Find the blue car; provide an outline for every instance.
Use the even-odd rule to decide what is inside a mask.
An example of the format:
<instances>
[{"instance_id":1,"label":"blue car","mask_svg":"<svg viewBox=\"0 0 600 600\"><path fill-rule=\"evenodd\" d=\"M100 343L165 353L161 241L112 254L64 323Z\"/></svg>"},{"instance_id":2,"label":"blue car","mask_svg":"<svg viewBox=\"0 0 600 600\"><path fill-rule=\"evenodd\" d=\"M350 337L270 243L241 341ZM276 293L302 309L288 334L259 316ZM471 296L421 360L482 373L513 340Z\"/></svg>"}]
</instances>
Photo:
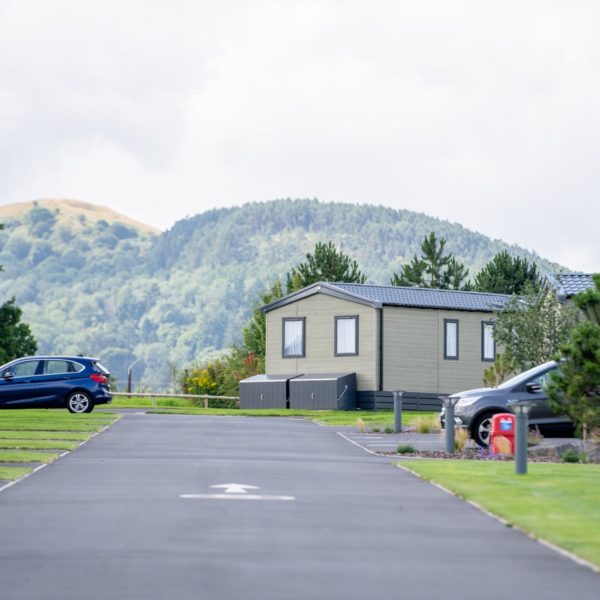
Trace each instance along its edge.
<instances>
[{"instance_id":1,"label":"blue car","mask_svg":"<svg viewBox=\"0 0 600 600\"><path fill-rule=\"evenodd\" d=\"M38 356L16 359L0 367L0 408L41 408L64 407L72 413L90 413L97 404L110 403L111 399L109 379L110 374L96 358L60 356Z\"/></svg>"}]
</instances>

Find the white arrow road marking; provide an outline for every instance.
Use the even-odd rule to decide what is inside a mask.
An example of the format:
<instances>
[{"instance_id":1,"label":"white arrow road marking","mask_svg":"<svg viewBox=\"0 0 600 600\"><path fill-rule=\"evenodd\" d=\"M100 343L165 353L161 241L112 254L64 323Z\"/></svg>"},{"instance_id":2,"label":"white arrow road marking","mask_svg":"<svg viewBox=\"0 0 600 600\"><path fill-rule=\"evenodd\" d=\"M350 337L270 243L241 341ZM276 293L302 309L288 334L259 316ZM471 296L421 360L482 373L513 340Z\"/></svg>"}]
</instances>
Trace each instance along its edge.
<instances>
[{"instance_id":1,"label":"white arrow road marking","mask_svg":"<svg viewBox=\"0 0 600 600\"><path fill-rule=\"evenodd\" d=\"M248 494L246 490L256 490L261 489L257 486L242 484L230 483L228 484L220 484L209 486L215 489L224 489L225 493L209 494L181 494L179 498L188 499L198 499L253 500L288 501L295 500L295 497L289 496L268 495Z\"/></svg>"},{"instance_id":2,"label":"white arrow road marking","mask_svg":"<svg viewBox=\"0 0 600 600\"><path fill-rule=\"evenodd\" d=\"M292 496L260 495L250 494L229 494L225 493L223 494L181 494L179 498L186 499L206 499L229 500L249 500L272 501L292 501L296 498Z\"/></svg>"},{"instance_id":3,"label":"white arrow road marking","mask_svg":"<svg viewBox=\"0 0 600 600\"><path fill-rule=\"evenodd\" d=\"M246 489L260 489L259 487L250 485L242 484L231 483L229 484L225 484L213 485L209 487L217 489L221 488L224 489L226 494L247 494Z\"/></svg>"}]
</instances>

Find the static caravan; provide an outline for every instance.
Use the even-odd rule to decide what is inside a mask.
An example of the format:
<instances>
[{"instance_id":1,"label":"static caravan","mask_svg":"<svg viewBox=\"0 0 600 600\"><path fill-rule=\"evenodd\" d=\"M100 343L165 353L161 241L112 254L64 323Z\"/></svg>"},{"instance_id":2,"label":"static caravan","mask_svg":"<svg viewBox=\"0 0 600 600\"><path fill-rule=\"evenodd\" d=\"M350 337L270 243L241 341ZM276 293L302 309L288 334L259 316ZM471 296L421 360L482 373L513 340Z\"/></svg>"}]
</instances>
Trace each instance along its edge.
<instances>
[{"instance_id":1,"label":"static caravan","mask_svg":"<svg viewBox=\"0 0 600 600\"><path fill-rule=\"evenodd\" d=\"M356 406L363 409L391 407L393 390L403 390L406 407L430 409L440 405L440 396L482 385L483 372L495 359L496 349L493 337L493 312L501 308L508 299L506 295L448 290L338 283L317 283L277 300L263 307L266 317L266 371L269 376L284 374L288 377L295 375L312 376L322 374L356 374Z\"/></svg>"}]
</instances>

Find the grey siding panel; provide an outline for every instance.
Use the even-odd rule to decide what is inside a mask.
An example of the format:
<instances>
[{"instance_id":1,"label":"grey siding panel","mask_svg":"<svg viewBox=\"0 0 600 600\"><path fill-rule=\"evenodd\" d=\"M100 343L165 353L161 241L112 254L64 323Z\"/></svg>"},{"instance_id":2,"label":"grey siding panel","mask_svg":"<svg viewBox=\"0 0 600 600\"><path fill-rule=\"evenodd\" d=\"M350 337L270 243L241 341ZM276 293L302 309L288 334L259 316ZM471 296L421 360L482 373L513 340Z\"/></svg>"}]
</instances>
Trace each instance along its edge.
<instances>
[{"instance_id":1,"label":"grey siding panel","mask_svg":"<svg viewBox=\"0 0 600 600\"><path fill-rule=\"evenodd\" d=\"M414 390L437 394L447 394L483 386L483 372L490 364L481 360L481 321L490 321L490 313L469 311L455 311L432 309L422 309L386 306L383 310L384 314L384 365L383 388L387 390ZM455 319L459 321L459 358L451 360L444 359L444 319Z\"/></svg>"}]
</instances>

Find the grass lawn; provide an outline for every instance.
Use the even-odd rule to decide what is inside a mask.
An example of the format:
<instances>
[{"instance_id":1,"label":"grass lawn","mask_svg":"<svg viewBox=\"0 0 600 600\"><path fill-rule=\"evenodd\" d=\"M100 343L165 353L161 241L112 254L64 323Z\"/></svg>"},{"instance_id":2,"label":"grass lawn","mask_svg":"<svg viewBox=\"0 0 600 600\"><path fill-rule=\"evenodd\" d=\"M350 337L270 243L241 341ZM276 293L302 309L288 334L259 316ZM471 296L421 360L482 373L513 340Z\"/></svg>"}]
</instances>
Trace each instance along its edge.
<instances>
[{"instance_id":1,"label":"grass lawn","mask_svg":"<svg viewBox=\"0 0 600 600\"><path fill-rule=\"evenodd\" d=\"M89 434L85 432L59 431L22 431L0 431L0 441L5 441L15 439L40 440L63 440L84 441L89 438Z\"/></svg>"},{"instance_id":2,"label":"grass lawn","mask_svg":"<svg viewBox=\"0 0 600 600\"><path fill-rule=\"evenodd\" d=\"M54 409L22 409L18 410L0 410L0 480L13 480L18 479L33 469L2 465L2 463L46 463L55 459L63 450L73 450L92 435L117 419L119 415L101 412L79 415L73 415L64 410Z\"/></svg>"},{"instance_id":3,"label":"grass lawn","mask_svg":"<svg viewBox=\"0 0 600 600\"><path fill-rule=\"evenodd\" d=\"M60 452L34 452L14 450L0 450L0 463L25 463L36 462L43 463L50 462L59 456Z\"/></svg>"},{"instance_id":4,"label":"grass lawn","mask_svg":"<svg viewBox=\"0 0 600 600\"><path fill-rule=\"evenodd\" d=\"M591 464L563 464L529 463L527 475L521 476L514 475L514 462L470 461L409 461L401 463L425 479L439 483L464 498L476 502L491 512L538 537L564 548L600 567L600 466Z\"/></svg>"},{"instance_id":5,"label":"grass lawn","mask_svg":"<svg viewBox=\"0 0 600 600\"><path fill-rule=\"evenodd\" d=\"M349 411L265 409L242 410L238 409L162 408L157 408L146 411L151 413L164 414L186 414L209 415L264 417L286 417L305 418L324 425L335 426L357 426L359 418L363 421L367 427L379 427L382 432L385 427L393 427L393 411ZM403 411L403 426L409 426L416 417L433 413L422 411Z\"/></svg>"},{"instance_id":6,"label":"grass lawn","mask_svg":"<svg viewBox=\"0 0 600 600\"><path fill-rule=\"evenodd\" d=\"M114 420L116 416L109 413L94 413L82 415L72 415L65 410L39 409L22 409L18 410L0 410L0 433L8 431L65 431L94 432L99 431Z\"/></svg>"},{"instance_id":7,"label":"grass lawn","mask_svg":"<svg viewBox=\"0 0 600 600\"><path fill-rule=\"evenodd\" d=\"M136 398L115 396L109 408L150 408L149 412L176 414L218 415L231 416L288 417L306 418L325 425L340 426L357 426L358 418L362 419L367 427L379 426L382 431L386 427L392 427L394 418L392 410L374 411L295 410L279 409L259 409L243 410L235 408L212 408L206 409L193 406L190 400L167 398ZM403 411L403 426L410 426L416 417L438 413L423 411Z\"/></svg>"},{"instance_id":8,"label":"grass lawn","mask_svg":"<svg viewBox=\"0 0 600 600\"><path fill-rule=\"evenodd\" d=\"M49 450L53 449L64 450L72 450L79 446L80 442L65 440L56 440L38 439L34 440L30 439L0 439L0 449L25 449L29 450L40 449Z\"/></svg>"},{"instance_id":9,"label":"grass lawn","mask_svg":"<svg viewBox=\"0 0 600 600\"><path fill-rule=\"evenodd\" d=\"M33 470L34 469L28 468L10 467L0 466L0 480L12 481L20 478Z\"/></svg>"}]
</instances>

